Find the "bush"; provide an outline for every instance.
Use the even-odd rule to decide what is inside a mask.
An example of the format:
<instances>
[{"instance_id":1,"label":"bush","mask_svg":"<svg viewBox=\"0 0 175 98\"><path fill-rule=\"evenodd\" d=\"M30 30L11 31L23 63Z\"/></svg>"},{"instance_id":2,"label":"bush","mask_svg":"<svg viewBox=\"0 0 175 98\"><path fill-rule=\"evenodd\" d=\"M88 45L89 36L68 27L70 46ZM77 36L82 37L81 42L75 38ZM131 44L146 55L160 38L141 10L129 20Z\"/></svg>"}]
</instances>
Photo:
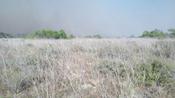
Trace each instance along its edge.
<instances>
[{"instance_id":1,"label":"bush","mask_svg":"<svg viewBox=\"0 0 175 98\"><path fill-rule=\"evenodd\" d=\"M9 34L1 32L0 33L0 38L12 38L13 36Z\"/></svg>"},{"instance_id":2,"label":"bush","mask_svg":"<svg viewBox=\"0 0 175 98\"><path fill-rule=\"evenodd\" d=\"M49 30L39 30L41 31L37 31L33 33L28 35L27 37L30 38L47 38L60 39L67 39L68 37L68 36L65 32L64 30L57 31Z\"/></svg>"},{"instance_id":3,"label":"bush","mask_svg":"<svg viewBox=\"0 0 175 98\"><path fill-rule=\"evenodd\" d=\"M84 37L87 38L95 38L99 39L103 37L102 36L98 34L94 34L96 35L89 35Z\"/></svg>"},{"instance_id":4,"label":"bush","mask_svg":"<svg viewBox=\"0 0 175 98\"><path fill-rule=\"evenodd\" d=\"M152 31L144 31L141 37L145 37L156 38L162 38L166 37L166 34L163 32L159 30L156 29Z\"/></svg>"},{"instance_id":5,"label":"bush","mask_svg":"<svg viewBox=\"0 0 175 98\"><path fill-rule=\"evenodd\" d=\"M163 86L167 85L166 86L172 83L173 83L174 80L173 79L172 72L168 66L158 61L154 61L150 64L144 64L138 67L139 69L136 71L140 73L138 74L137 72L138 76L137 74L138 81L146 86L151 86L155 85L159 86Z\"/></svg>"},{"instance_id":6,"label":"bush","mask_svg":"<svg viewBox=\"0 0 175 98\"><path fill-rule=\"evenodd\" d=\"M170 29L167 31L171 32L169 35L169 37L174 38L175 36L175 29Z\"/></svg>"}]
</instances>

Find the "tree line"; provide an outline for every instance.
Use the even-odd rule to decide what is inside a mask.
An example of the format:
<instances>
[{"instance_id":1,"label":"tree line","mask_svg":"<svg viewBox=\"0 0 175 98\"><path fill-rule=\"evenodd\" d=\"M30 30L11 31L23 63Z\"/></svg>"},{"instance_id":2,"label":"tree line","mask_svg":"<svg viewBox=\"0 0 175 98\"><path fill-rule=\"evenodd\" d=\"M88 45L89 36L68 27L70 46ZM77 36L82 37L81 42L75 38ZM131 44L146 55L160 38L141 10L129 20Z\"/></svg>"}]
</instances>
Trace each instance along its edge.
<instances>
[{"instance_id":1,"label":"tree line","mask_svg":"<svg viewBox=\"0 0 175 98\"><path fill-rule=\"evenodd\" d=\"M175 38L175 29L171 29L167 30L170 32L168 33L166 33L160 30L156 29L155 30L149 31L144 31L140 37L144 37L155 38Z\"/></svg>"},{"instance_id":2,"label":"tree line","mask_svg":"<svg viewBox=\"0 0 175 98\"><path fill-rule=\"evenodd\" d=\"M59 30L59 31L48 29L42 29L44 30L40 30L27 34L14 34L14 35L2 32L0 32L0 38L29 38L33 39L37 38L48 39L68 39L76 37L75 36L71 34L66 33L63 29Z\"/></svg>"},{"instance_id":3,"label":"tree line","mask_svg":"<svg viewBox=\"0 0 175 98\"><path fill-rule=\"evenodd\" d=\"M69 39L74 38L76 37L72 34L67 33L62 29L58 31L49 29L42 29L44 30L40 30L27 34L18 34L14 35L2 32L0 32L0 38L35 38L50 39ZM141 36L139 36L137 37L144 38L175 38L175 29L170 29L169 28L168 33L162 31L157 29L150 31L144 31ZM99 34L94 34L96 35L92 35L84 36L84 38L101 38L103 37Z\"/></svg>"}]
</instances>

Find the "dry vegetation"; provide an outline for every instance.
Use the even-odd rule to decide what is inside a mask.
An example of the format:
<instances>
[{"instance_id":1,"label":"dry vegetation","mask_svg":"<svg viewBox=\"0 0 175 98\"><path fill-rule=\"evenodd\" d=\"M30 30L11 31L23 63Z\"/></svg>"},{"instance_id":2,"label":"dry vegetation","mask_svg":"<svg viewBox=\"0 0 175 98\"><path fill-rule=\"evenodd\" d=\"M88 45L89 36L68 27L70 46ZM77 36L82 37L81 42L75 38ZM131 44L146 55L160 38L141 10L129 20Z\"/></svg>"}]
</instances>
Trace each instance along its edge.
<instances>
[{"instance_id":1,"label":"dry vegetation","mask_svg":"<svg viewBox=\"0 0 175 98\"><path fill-rule=\"evenodd\" d=\"M52 98L175 98L175 40L169 39L164 40L152 39L83 39L61 40L46 40L10 39L0 39L0 97L5 98Z\"/></svg>"}]
</instances>

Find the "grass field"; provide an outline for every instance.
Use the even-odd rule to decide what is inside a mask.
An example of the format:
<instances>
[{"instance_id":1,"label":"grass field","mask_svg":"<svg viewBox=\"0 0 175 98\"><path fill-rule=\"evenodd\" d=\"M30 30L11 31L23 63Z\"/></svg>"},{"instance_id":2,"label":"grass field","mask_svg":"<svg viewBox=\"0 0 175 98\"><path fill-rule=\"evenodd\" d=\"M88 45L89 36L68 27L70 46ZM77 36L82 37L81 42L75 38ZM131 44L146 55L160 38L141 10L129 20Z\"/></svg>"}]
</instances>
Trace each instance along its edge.
<instances>
[{"instance_id":1,"label":"grass field","mask_svg":"<svg viewBox=\"0 0 175 98\"><path fill-rule=\"evenodd\" d=\"M80 39L65 40L29 39L0 39L0 98L69 98L175 98L175 40L171 39L127 39Z\"/></svg>"}]
</instances>

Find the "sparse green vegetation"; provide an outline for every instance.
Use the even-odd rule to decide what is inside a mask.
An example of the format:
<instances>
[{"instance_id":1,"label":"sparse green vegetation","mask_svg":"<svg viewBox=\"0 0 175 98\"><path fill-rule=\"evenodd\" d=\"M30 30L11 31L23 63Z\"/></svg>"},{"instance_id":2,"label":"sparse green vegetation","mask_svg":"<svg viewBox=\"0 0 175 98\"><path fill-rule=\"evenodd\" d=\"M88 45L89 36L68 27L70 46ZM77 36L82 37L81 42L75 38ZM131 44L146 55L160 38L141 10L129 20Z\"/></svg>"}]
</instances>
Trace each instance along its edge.
<instances>
[{"instance_id":1,"label":"sparse green vegetation","mask_svg":"<svg viewBox=\"0 0 175 98\"><path fill-rule=\"evenodd\" d=\"M141 73L139 74L138 75L139 82L140 80L142 83L143 84L146 86L167 86L171 84L172 84L173 80L175 82L173 79L173 78L172 74L173 75L172 71L169 67L168 65L164 64L159 61L154 60L152 63L148 64L143 64L137 68L140 68L138 69L138 73Z\"/></svg>"}]
</instances>

